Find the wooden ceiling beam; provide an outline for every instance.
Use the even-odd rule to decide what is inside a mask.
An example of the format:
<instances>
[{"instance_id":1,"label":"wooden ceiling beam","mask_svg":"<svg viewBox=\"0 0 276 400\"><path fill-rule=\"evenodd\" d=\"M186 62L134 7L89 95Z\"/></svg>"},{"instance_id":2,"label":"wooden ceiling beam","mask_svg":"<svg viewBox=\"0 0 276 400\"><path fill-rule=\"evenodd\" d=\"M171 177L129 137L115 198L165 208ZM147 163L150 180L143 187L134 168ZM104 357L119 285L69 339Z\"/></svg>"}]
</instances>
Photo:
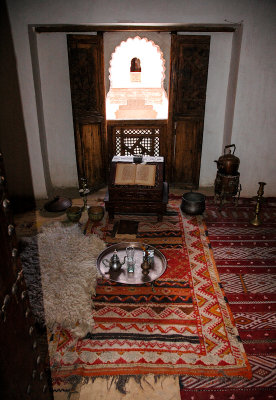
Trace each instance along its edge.
<instances>
[{"instance_id":1,"label":"wooden ceiling beam","mask_svg":"<svg viewBox=\"0 0 276 400\"><path fill-rule=\"evenodd\" d=\"M241 24L225 24L190 24L178 25L174 24L158 25L143 25L145 24L137 25L126 24L106 25L81 25L67 24L45 25L32 25L36 33L62 32L66 33L73 32L111 32L126 31L130 32L134 31L149 32L234 32Z\"/></svg>"}]
</instances>

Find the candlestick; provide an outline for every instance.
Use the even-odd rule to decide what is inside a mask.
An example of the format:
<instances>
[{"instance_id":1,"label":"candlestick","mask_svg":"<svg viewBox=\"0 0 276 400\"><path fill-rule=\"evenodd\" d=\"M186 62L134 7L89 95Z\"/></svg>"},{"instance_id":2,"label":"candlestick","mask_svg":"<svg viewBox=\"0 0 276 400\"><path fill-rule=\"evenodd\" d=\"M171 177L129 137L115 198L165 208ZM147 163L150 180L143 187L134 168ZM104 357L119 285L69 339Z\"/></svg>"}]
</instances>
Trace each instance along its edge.
<instances>
[{"instance_id":1,"label":"candlestick","mask_svg":"<svg viewBox=\"0 0 276 400\"><path fill-rule=\"evenodd\" d=\"M255 215L253 219L250 222L252 225L257 226L261 225L262 221L259 214L260 214L260 206L263 194L264 194L264 186L267 184L264 182L259 182L259 188L257 194L257 201L255 211Z\"/></svg>"},{"instance_id":2,"label":"candlestick","mask_svg":"<svg viewBox=\"0 0 276 400\"><path fill-rule=\"evenodd\" d=\"M83 199L83 211L87 211L88 210L87 201L87 196L90 192L90 188L89 190L87 180L86 178L81 178L81 188L79 190L80 195Z\"/></svg>"}]
</instances>

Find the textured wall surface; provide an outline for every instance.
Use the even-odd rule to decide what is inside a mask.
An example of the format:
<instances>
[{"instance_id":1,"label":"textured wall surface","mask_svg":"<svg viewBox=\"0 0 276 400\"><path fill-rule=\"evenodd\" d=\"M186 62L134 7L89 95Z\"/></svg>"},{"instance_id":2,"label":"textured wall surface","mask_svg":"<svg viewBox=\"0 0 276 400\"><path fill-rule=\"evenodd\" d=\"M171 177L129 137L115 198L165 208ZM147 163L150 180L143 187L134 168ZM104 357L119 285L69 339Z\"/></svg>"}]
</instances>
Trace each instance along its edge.
<instances>
[{"instance_id":1,"label":"textured wall surface","mask_svg":"<svg viewBox=\"0 0 276 400\"><path fill-rule=\"evenodd\" d=\"M34 0L7 0L16 57L24 120L29 150L34 191L37 198L46 196L45 180L52 180L52 184L64 186L73 185L76 180L75 159L73 163L72 123L66 105L57 104L57 108L48 103L50 88L46 94L45 67L45 47L47 43L42 44L43 39L30 40L28 25L35 24L88 24L145 23L158 25L167 23L184 24L197 23L201 24L216 23L243 23L243 29L240 56L238 65L236 97L230 101L235 110L232 122L230 140L237 145L237 154L241 160L240 172L244 195L254 196L258 188L258 181L266 181L265 195L276 195L276 182L274 149L276 145L275 125L276 126L275 100L276 92L275 66L276 62L275 42L276 32L276 3L272 0L245 0L241 2L237 0L215 0L211 1L197 0L191 2L180 0L169 2L165 0L140 1L126 0L82 0L78 1L68 0L38 2ZM215 173L215 166L210 164L222 153L223 137L219 133L220 127L225 120L226 102L225 97L217 107L210 100L207 87L206 115L202 157L201 184L210 184ZM220 84L229 91L229 81L227 75L227 66L219 70L223 63L229 64L229 48L226 52L221 38L217 51L221 52L221 58L214 66L210 65L214 71L213 79L218 79L213 84L214 96L219 96ZM49 123L55 110L67 120L63 122L58 120L55 127ZM53 179L54 171L61 175L64 166L68 167L69 178L62 175ZM55 130L66 136L54 138ZM68 97L68 88L63 87L64 92ZM57 152L61 157L57 166ZM60 41L60 49L65 47ZM66 65L58 66L66 69ZM67 144L69 149L63 149Z\"/></svg>"}]
</instances>

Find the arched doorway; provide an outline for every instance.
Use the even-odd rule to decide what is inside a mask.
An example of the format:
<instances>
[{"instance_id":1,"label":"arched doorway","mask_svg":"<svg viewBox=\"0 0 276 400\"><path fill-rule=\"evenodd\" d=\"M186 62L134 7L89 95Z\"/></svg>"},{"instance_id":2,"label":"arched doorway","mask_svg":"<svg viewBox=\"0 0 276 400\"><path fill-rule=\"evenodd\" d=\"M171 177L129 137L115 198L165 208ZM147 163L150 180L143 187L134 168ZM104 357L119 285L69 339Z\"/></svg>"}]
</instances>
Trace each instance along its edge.
<instances>
[{"instance_id":1,"label":"arched doorway","mask_svg":"<svg viewBox=\"0 0 276 400\"><path fill-rule=\"evenodd\" d=\"M198 36L172 34L169 95L169 114L167 119L156 119L151 118L137 119L126 118L122 119L106 120L105 112L104 75L104 61L102 32L96 36L90 35L68 35L69 61L72 101L75 130L75 137L79 176L88 176L91 181L90 186L98 187L106 182L106 178L111 159L115 155L129 155L142 154L148 156L164 156L166 163L166 177L170 182L186 188L198 188L199 179L206 94L210 41L210 37L206 35ZM131 97L136 91L135 85L142 83L142 76L130 80L131 73L142 74L143 70L142 56L136 52L129 56L126 68L128 79L133 86ZM131 71L131 63L134 58L139 59L141 71Z\"/></svg>"}]
</instances>

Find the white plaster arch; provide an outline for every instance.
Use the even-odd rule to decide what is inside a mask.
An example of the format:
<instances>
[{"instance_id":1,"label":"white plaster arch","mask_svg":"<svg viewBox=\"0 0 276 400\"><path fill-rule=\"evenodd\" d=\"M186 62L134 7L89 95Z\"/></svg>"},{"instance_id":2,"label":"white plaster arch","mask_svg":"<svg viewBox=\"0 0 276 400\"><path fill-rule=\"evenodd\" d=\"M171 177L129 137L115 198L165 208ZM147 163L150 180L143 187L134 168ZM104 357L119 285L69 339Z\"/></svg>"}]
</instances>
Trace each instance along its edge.
<instances>
[{"instance_id":1,"label":"white plaster arch","mask_svg":"<svg viewBox=\"0 0 276 400\"><path fill-rule=\"evenodd\" d=\"M161 48L151 40L137 36L134 38L129 38L125 41L121 42L119 46L116 47L110 61L109 76L111 87L135 87L139 86L148 87L163 87L163 83L165 75L165 62ZM131 60L135 57L139 58L141 62L141 83L133 82L130 81L130 68Z\"/></svg>"},{"instance_id":2,"label":"white plaster arch","mask_svg":"<svg viewBox=\"0 0 276 400\"><path fill-rule=\"evenodd\" d=\"M156 116L152 118L167 118L168 110L168 97L163 85L165 77L165 62L161 48L151 40L137 36L123 41L115 49L111 57L109 70L110 90L107 95L107 119L120 118L116 113L121 106L132 103L131 108L136 100L140 105L143 100L145 106L151 106ZM131 61L134 57L139 58L141 65L141 72L138 80L132 80L130 71ZM137 119L147 118L146 113L144 114L137 110ZM127 119L127 112L123 113L118 113ZM135 116L135 111L130 114Z\"/></svg>"}]
</instances>

